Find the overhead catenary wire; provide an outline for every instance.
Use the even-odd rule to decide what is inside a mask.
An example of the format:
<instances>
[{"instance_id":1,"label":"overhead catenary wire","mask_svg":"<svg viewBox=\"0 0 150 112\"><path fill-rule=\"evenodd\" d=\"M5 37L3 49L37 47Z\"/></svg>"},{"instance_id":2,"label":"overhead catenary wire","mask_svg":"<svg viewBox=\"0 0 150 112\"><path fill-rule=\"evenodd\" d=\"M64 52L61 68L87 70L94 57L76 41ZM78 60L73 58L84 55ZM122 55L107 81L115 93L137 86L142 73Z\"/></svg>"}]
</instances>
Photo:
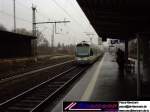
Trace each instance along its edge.
<instances>
[{"instance_id":1,"label":"overhead catenary wire","mask_svg":"<svg viewBox=\"0 0 150 112\"><path fill-rule=\"evenodd\" d=\"M40 28L40 31L43 32L47 30L50 30L52 33L52 28L51 28L47 26L43 26L42 28L40 27L38 27L38 30Z\"/></svg>"},{"instance_id":2,"label":"overhead catenary wire","mask_svg":"<svg viewBox=\"0 0 150 112\"><path fill-rule=\"evenodd\" d=\"M23 8L31 12L32 13L31 7L33 6L28 6L24 4L18 0L16 0L16 7L20 6L20 8ZM50 18L44 14L44 13L40 11L36 12L41 15L39 16L44 18L42 19ZM2 13L9 16L11 16L13 15L2 10L0 10L1 12ZM26 20L20 17L16 17L19 19L23 21L29 22L29 20ZM30 23L32 23L31 20ZM18 4L20 5L17 5ZM29 17L29 14L28 15Z\"/></svg>"},{"instance_id":3,"label":"overhead catenary wire","mask_svg":"<svg viewBox=\"0 0 150 112\"><path fill-rule=\"evenodd\" d=\"M36 12L41 15L41 13L38 13L41 11L39 10ZM55 3L55 5L56 5L56 4ZM53 4L53 6L54 6L54 5ZM53 21L54 21L54 20L53 19Z\"/></svg>"},{"instance_id":4,"label":"overhead catenary wire","mask_svg":"<svg viewBox=\"0 0 150 112\"><path fill-rule=\"evenodd\" d=\"M75 35L77 33L75 29L74 29L68 25L66 25L70 28L68 29L73 29L70 31L74 32ZM55 4L57 3L53 2L56 6L60 8L58 5ZM79 23L77 24L81 26ZM54 5L53 4L53 6L54 6ZM62 15L62 14L61 13L61 15ZM72 18L72 17L71 16L71 18ZM76 21L75 20L75 22L76 22Z\"/></svg>"},{"instance_id":5,"label":"overhead catenary wire","mask_svg":"<svg viewBox=\"0 0 150 112\"><path fill-rule=\"evenodd\" d=\"M40 11L38 10L36 13L40 15L40 17L42 17L44 19L48 19L49 17L44 14Z\"/></svg>"},{"instance_id":6,"label":"overhead catenary wire","mask_svg":"<svg viewBox=\"0 0 150 112\"><path fill-rule=\"evenodd\" d=\"M16 16L16 19L19 20L29 23L32 23L32 21L27 20L23 18ZM13 17L13 15L6 12L2 10L0 10L0 13L7 16L12 17Z\"/></svg>"},{"instance_id":7,"label":"overhead catenary wire","mask_svg":"<svg viewBox=\"0 0 150 112\"><path fill-rule=\"evenodd\" d=\"M57 0L53 0L54 3L60 8L71 18L80 26L83 27L86 32L88 30L84 28L86 27L81 26L83 25L81 24L74 18L68 13L69 12L65 10L67 9L65 9L59 4L57 4L59 3L55 1ZM93 29L96 34L97 34L95 30L90 24L89 22L89 26ZM88 20L85 15L84 19L85 18ZM83 15L81 16L83 17ZM71 3L71 2L70 1L70 3ZM79 6L79 8L80 8L80 7ZM78 10L78 12L79 12L79 11ZM81 14L81 13L80 12L80 14ZM87 23L86 22L86 24L87 24Z\"/></svg>"},{"instance_id":8,"label":"overhead catenary wire","mask_svg":"<svg viewBox=\"0 0 150 112\"><path fill-rule=\"evenodd\" d=\"M29 7L24 4L21 2L17 0L17 4L18 2L19 4L20 5L26 9L29 9L27 10L31 11L31 8L32 6ZM38 9L37 14L41 15L39 16L42 17L43 19L50 18L44 14L44 13L39 10Z\"/></svg>"},{"instance_id":9,"label":"overhead catenary wire","mask_svg":"<svg viewBox=\"0 0 150 112\"><path fill-rule=\"evenodd\" d=\"M64 12L65 13L73 20L80 26L82 26L86 31L85 27L84 27L73 17L67 12L69 11L65 11L67 10L59 4L56 0L52 0L54 4L55 3L59 8L61 8Z\"/></svg>"},{"instance_id":10,"label":"overhead catenary wire","mask_svg":"<svg viewBox=\"0 0 150 112\"><path fill-rule=\"evenodd\" d=\"M85 19L87 19L83 21L87 24L89 24L89 21L83 12L79 5L77 5L78 7L79 8L75 7L75 3L74 5L72 1L74 0L69 0L71 1L65 1L75 8L77 9L75 11L79 14Z\"/></svg>"},{"instance_id":11,"label":"overhead catenary wire","mask_svg":"<svg viewBox=\"0 0 150 112\"><path fill-rule=\"evenodd\" d=\"M55 5L52 5L53 6L59 7L61 9L63 8L63 12L68 15L67 16L68 16L74 20L76 24L78 24L78 25L84 27L76 20L67 11L57 3L56 2L53 2ZM41 14L41 11L40 10L37 11L38 14L43 15L43 14ZM70 29L72 29L74 33L75 31L71 26ZM44 16L43 17L44 18ZM61 8L60 7L61 7ZM61 14L62 14L62 13ZM45 17L46 17L46 16ZM49 18L49 17L48 18ZM69 25L68 25L69 26Z\"/></svg>"},{"instance_id":12,"label":"overhead catenary wire","mask_svg":"<svg viewBox=\"0 0 150 112\"><path fill-rule=\"evenodd\" d=\"M89 20L88 19L78 4L77 3L78 8L76 8L80 10L74 10L79 13L80 13L80 14L83 18L87 20L87 21L84 22L87 24L89 24L90 27L96 32L95 30L90 24ZM74 6L75 9L75 6L72 1L74 0L66 1L71 4L70 5ZM87 23L87 22L88 22L89 23ZM96 33L96 34L97 34L98 33Z\"/></svg>"},{"instance_id":13,"label":"overhead catenary wire","mask_svg":"<svg viewBox=\"0 0 150 112\"><path fill-rule=\"evenodd\" d=\"M29 10L31 10L31 6L29 6L29 7L24 4L21 2L17 0L16 1L16 3Z\"/></svg>"},{"instance_id":14,"label":"overhead catenary wire","mask_svg":"<svg viewBox=\"0 0 150 112\"><path fill-rule=\"evenodd\" d=\"M65 12L60 14L66 15L72 19L74 21L73 24L75 24L84 28L81 29L85 28L83 29L87 29L83 26L84 25L80 23L77 19L78 18L72 17L74 16L69 13L71 12L67 12L69 11L65 9L62 5L63 4L61 4L55 0L53 0L53 3L56 5L52 5L58 7L63 10L61 10L61 11ZM38 10L37 15L40 15L40 19L42 16L43 20L45 19L48 19L49 17L45 15L42 11L43 10ZM17 0L16 1L18 2L16 3L20 3L17 5L20 5L24 7L24 8L28 10L29 8L29 11L31 7L28 7L25 3L24 5L21 1ZM31 24L32 22L32 21L25 19L21 17L18 17L17 15L16 19L22 21L26 22ZM72 29L72 32L77 33L76 28L74 28L70 25L66 25L70 28L68 29ZM1 13L8 16L12 17L13 15L4 11L3 11L1 12L0 13ZM64 18L66 18L65 16ZM32 13L32 10L31 11Z\"/></svg>"}]
</instances>

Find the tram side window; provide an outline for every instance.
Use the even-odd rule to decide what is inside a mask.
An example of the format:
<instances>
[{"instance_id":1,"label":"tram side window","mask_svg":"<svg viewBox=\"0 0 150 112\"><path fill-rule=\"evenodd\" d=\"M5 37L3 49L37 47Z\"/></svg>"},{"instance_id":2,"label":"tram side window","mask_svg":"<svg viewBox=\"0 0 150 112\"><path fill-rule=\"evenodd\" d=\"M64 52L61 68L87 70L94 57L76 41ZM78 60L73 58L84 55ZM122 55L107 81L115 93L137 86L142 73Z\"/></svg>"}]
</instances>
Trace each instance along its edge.
<instances>
[{"instance_id":1,"label":"tram side window","mask_svg":"<svg viewBox=\"0 0 150 112\"><path fill-rule=\"evenodd\" d=\"M90 49L90 56L93 56L93 51L94 50Z\"/></svg>"}]
</instances>

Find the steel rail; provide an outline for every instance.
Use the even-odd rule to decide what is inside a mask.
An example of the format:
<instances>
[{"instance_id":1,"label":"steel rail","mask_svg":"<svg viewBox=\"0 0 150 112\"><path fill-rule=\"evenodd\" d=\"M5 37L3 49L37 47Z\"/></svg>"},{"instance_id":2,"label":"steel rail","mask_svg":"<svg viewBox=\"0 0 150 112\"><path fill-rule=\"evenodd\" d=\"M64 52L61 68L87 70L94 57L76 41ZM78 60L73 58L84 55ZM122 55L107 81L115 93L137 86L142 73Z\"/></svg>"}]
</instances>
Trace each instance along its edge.
<instances>
[{"instance_id":1,"label":"steel rail","mask_svg":"<svg viewBox=\"0 0 150 112\"><path fill-rule=\"evenodd\" d=\"M3 83L13 80L18 79L22 77L24 77L30 74L36 73L42 71L53 68L58 66L62 66L61 65L69 63L75 61L73 60L69 61L68 61L61 63L49 66L38 69L34 70L24 73L12 76L7 78L1 79L0 80L0 84Z\"/></svg>"},{"instance_id":2,"label":"steel rail","mask_svg":"<svg viewBox=\"0 0 150 112\"><path fill-rule=\"evenodd\" d=\"M40 84L34 87L19 95L6 101L6 102L0 104L0 109L5 112L5 109L9 111L10 110L14 111L15 109L15 112L17 107L17 112L19 108L19 112L20 111L35 112L36 112L42 109L49 100L50 99L57 95L60 91L64 90L65 87L68 87L69 84L73 82L73 80L74 80L84 72L88 67L80 68L82 67L73 66L75 67L73 67L66 71ZM47 88L47 85L52 84L54 83L51 81L57 81L61 79L62 78L61 82L62 80L63 82L65 78L69 78L66 82L61 85L59 85L59 87L49 92L50 89ZM22 106L24 107L19 107L20 103L16 103L16 104L14 103L18 101L19 100L20 100L19 102L26 100L30 101L28 106L28 103L25 104L27 105L21 105ZM36 96L37 94L42 96L42 100L39 101L38 96ZM39 90L41 90L41 87L44 88L42 91L42 94L38 93ZM45 91L45 88L47 92L48 90L48 93L44 93L44 97L43 94L43 90ZM30 108L30 103L32 103L35 102L31 107ZM72 77L72 74L69 74L71 73L69 72L74 73ZM35 96L34 98L32 95L34 94ZM32 100L32 96L33 97L34 101ZM46 88L43 87L45 86ZM16 105L13 105L14 104Z\"/></svg>"},{"instance_id":3,"label":"steel rail","mask_svg":"<svg viewBox=\"0 0 150 112\"><path fill-rule=\"evenodd\" d=\"M38 85L37 85L32 88L31 88L28 90L10 99L0 104L0 109L3 109L4 108L11 103L17 100L27 94L38 88L43 85L61 76L75 69L77 67L75 66L73 67L72 67L66 71L63 72L55 76L50 79L49 79L46 81Z\"/></svg>"},{"instance_id":4,"label":"steel rail","mask_svg":"<svg viewBox=\"0 0 150 112\"><path fill-rule=\"evenodd\" d=\"M69 80L59 88L54 92L50 95L44 100L29 112L36 112L41 110L39 109L41 109L45 106L45 102L46 104L49 100L55 96L57 96L57 94L63 90L64 90L64 88L68 87L69 84L73 82L73 80L74 80L88 68L89 67L86 67L82 69L77 73Z\"/></svg>"}]
</instances>

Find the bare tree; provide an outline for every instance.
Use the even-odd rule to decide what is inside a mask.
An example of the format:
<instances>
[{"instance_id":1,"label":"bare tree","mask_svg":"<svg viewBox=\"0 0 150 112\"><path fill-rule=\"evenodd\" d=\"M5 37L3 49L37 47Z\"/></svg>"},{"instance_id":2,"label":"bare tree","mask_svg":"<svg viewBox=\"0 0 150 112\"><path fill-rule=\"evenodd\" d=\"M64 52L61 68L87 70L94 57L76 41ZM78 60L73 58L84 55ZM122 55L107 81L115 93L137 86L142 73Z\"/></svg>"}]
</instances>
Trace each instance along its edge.
<instances>
[{"instance_id":1,"label":"bare tree","mask_svg":"<svg viewBox=\"0 0 150 112\"><path fill-rule=\"evenodd\" d=\"M1 23L0 26L0 30L3 31L7 31L6 27L4 27Z\"/></svg>"},{"instance_id":2,"label":"bare tree","mask_svg":"<svg viewBox=\"0 0 150 112\"><path fill-rule=\"evenodd\" d=\"M37 45L40 46L44 46L49 47L49 43L47 39L44 37L43 33L37 30L36 32L37 38Z\"/></svg>"},{"instance_id":3,"label":"bare tree","mask_svg":"<svg viewBox=\"0 0 150 112\"><path fill-rule=\"evenodd\" d=\"M17 28L16 30L16 34L17 33L25 35L30 35L31 37L32 33L33 32L26 30L28 29L22 28Z\"/></svg>"}]
</instances>

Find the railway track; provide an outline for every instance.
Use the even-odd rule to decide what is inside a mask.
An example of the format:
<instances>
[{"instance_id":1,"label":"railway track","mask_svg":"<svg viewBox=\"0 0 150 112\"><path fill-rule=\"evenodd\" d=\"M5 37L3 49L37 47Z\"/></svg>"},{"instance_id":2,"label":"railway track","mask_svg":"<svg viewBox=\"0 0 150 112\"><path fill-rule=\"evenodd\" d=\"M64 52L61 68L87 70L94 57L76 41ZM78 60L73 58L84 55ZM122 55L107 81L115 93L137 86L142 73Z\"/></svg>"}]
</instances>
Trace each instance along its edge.
<instances>
[{"instance_id":1,"label":"railway track","mask_svg":"<svg viewBox=\"0 0 150 112\"><path fill-rule=\"evenodd\" d=\"M69 69L73 66L75 66L75 65L74 61L68 61L60 64L58 64L51 66L46 67L36 70L35 70L25 73L18 75L5 79L4 79L0 81L0 103L1 103L21 93L41 83L61 73L64 71L68 70Z\"/></svg>"},{"instance_id":2,"label":"railway track","mask_svg":"<svg viewBox=\"0 0 150 112\"><path fill-rule=\"evenodd\" d=\"M61 63L49 66L44 67L37 69L33 70L20 74L14 74L11 76L6 77L4 76L0 78L0 84L3 83L7 82L21 78L26 77L28 75L42 71L54 68L58 66L59 66L69 63L73 62L75 60L70 60L72 61L68 61Z\"/></svg>"},{"instance_id":3,"label":"railway track","mask_svg":"<svg viewBox=\"0 0 150 112\"><path fill-rule=\"evenodd\" d=\"M51 100L50 99L58 94L66 87L75 79L81 74L88 68L88 66L84 67L74 66L69 69L63 72L48 80L26 91L0 104L0 106L1 112L35 112L39 111L44 108L45 105L47 101Z\"/></svg>"},{"instance_id":4,"label":"railway track","mask_svg":"<svg viewBox=\"0 0 150 112\"><path fill-rule=\"evenodd\" d=\"M21 65L25 67L21 68L17 67L19 68L17 68L13 67L11 71L9 67L8 67L7 71L4 72L0 71L0 81L7 78L12 77L16 75L22 74L25 73L32 71L37 70L48 67L55 65L57 65L61 64L65 62L74 61L71 59L61 59L57 60L56 59L52 60L49 60L45 62L42 62L42 61L29 65L23 65L25 64ZM13 71L14 68L17 69Z\"/></svg>"}]
</instances>

